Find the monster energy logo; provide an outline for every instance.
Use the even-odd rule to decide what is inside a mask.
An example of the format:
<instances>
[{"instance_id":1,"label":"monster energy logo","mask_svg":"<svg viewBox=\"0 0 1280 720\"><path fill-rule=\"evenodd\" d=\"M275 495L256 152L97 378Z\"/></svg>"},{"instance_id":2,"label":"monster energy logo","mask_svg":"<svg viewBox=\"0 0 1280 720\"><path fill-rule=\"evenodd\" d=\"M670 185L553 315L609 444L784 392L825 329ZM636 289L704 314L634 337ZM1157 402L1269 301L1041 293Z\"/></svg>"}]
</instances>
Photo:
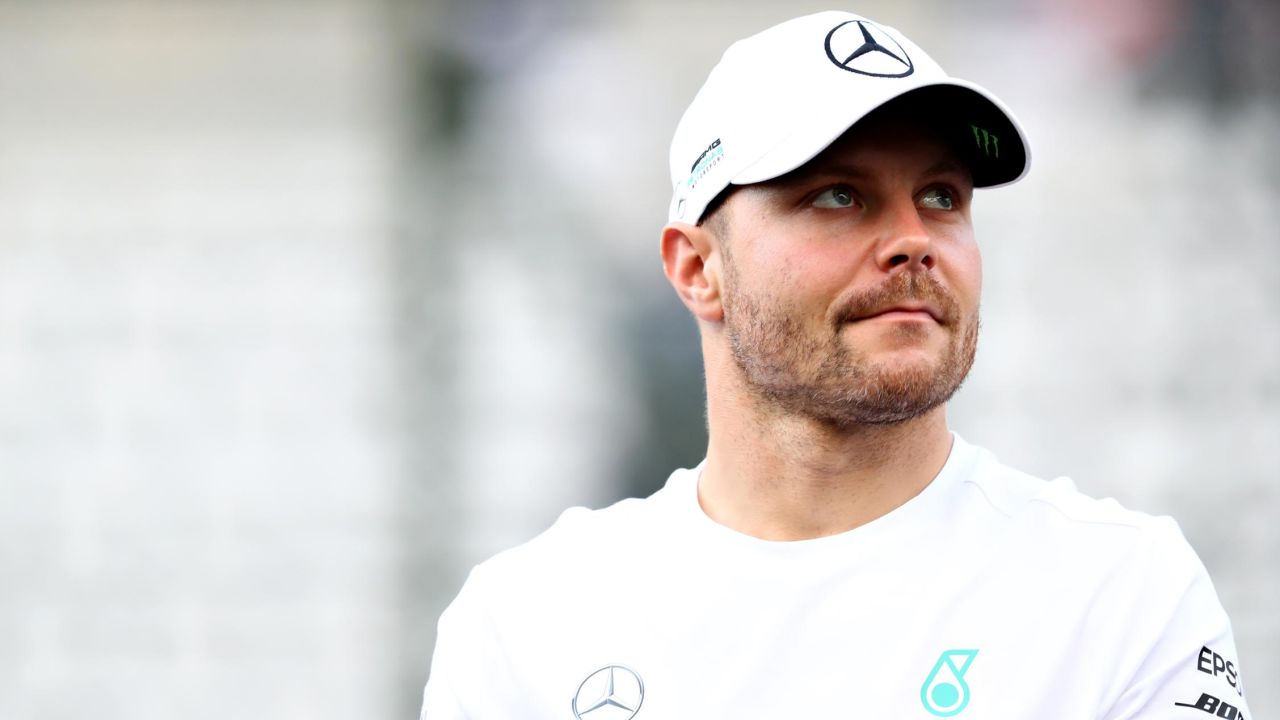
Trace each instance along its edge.
<instances>
[{"instance_id":1,"label":"monster energy logo","mask_svg":"<svg viewBox=\"0 0 1280 720\"><path fill-rule=\"evenodd\" d=\"M999 144L998 137L985 129L972 124L971 127L977 147L983 151L988 157L992 157L999 158Z\"/></svg>"}]
</instances>

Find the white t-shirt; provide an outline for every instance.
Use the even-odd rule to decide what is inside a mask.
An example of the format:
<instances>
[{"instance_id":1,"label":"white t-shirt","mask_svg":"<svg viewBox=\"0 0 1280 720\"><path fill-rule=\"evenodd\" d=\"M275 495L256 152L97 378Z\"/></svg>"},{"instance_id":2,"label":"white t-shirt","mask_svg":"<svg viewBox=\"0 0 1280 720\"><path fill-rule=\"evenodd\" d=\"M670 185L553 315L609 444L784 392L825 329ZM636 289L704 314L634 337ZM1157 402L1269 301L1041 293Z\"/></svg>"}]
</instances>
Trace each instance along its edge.
<instances>
[{"instance_id":1,"label":"white t-shirt","mask_svg":"<svg viewBox=\"0 0 1280 720\"><path fill-rule=\"evenodd\" d=\"M774 543L740 534L708 519L697 502L698 469L677 471L651 498L625 500L601 511L572 508L541 536L478 565L442 618L422 711L425 720L624 720L860 718L1087 719L1249 719L1228 620L1202 565L1171 519L1151 517L1081 495L1067 479L1045 482L1004 466L990 453L956 438L948 462L927 489L901 507L853 531L813 540Z\"/></svg>"}]
</instances>

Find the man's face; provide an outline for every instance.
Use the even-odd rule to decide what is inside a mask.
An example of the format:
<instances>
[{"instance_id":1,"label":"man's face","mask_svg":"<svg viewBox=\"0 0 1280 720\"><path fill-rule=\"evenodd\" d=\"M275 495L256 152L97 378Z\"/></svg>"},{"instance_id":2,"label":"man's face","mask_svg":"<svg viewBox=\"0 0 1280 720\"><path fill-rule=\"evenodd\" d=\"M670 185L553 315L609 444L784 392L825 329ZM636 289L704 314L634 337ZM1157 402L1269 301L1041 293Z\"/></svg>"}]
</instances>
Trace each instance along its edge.
<instances>
[{"instance_id":1,"label":"man's face","mask_svg":"<svg viewBox=\"0 0 1280 720\"><path fill-rule=\"evenodd\" d=\"M789 412L841 426L894 423L914 418L948 401L972 366L978 333L981 262L970 219L972 184L966 167L936 134L920 125L874 116L851 130L811 162L779 179L738 189L721 208L724 326L732 353L754 395Z\"/></svg>"}]
</instances>

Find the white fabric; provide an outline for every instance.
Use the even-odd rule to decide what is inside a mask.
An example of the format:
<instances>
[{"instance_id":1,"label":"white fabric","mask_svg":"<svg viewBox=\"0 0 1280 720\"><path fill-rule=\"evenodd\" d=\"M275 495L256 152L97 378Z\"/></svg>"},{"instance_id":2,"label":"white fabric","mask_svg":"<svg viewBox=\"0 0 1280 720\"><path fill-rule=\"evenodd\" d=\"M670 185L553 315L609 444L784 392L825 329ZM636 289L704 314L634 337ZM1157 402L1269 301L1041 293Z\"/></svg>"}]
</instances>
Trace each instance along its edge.
<instances>
[{"instance_id":1,"label":"white fabric","mask_svg":"<svg viewBox=\"0 0 1280 720\"><path fill-rule=\"evenodd\" d=\"M573 720L575 695L584 720L628 719L633 711L610 705L582 712L605 696L608 673L592 674L612 664L631 669L644 684L637 720L701 718L922 718L1026 719L1251 718L1242 694L1230 625L1202 565L1173 521L1125 510L1113 501L1086 498L1066 478L1047 483L1000 464L992 454L956 438L945 468L921 494L882 518L840 535L800 542L765 542L722 527L703 514L697 501L697 469L675 471L664 488L645 500L626 500L601 511L571 508L542 536L476 566L458 597L443 615L423 708L425 720ZM639 688L632 675L620 669L613 671L618 702L635 706ZM925 701L943 702L940 713L927 710ZM943 667L930 688L925 684L935 666ZM952 689L927 697L945 679Z\"/></svg>"}]
</instances>

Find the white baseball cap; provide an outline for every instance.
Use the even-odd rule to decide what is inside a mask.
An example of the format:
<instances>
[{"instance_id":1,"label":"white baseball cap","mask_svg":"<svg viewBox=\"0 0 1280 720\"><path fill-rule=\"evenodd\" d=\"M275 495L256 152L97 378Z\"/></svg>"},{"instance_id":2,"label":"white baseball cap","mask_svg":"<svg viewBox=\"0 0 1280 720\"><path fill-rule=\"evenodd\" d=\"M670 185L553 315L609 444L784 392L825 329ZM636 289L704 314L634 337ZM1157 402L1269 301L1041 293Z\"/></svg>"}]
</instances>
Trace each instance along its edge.
<instances>
[{"instance_id":1,"label":"white baseball cap","mask_svg":"<svg viewBox=\"0 0 1280 720\"><path fill-rule=\"evenodd\" d=\"M763 182L794 170L820 153L856 122L885 103L911 93L924 120L948 132L972 170L975 187L993 187L1013 183L1027 174L1030 159L1027 140L1018 120L997 97L974 83L951 77L918 46L895 29L847 12L829 11L793 19L735 43L728 48L680 120L671 144L670 171L674 190L668 220L699 223L712 200L728 186Z\"/></svg>"}]
</instances>

